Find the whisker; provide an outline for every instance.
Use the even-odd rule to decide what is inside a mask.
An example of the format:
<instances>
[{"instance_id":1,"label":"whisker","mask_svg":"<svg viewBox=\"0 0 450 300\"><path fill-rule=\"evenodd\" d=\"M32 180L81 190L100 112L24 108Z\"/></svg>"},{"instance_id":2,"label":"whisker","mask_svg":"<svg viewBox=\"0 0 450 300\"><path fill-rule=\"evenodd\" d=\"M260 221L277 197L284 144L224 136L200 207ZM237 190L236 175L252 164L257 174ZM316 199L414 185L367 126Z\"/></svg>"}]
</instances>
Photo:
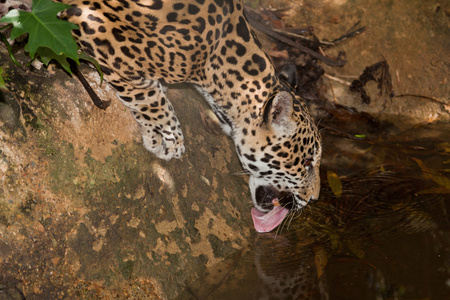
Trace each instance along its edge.
<instances>
[{"instance_id":1,"label":"whisker","mask_svg":"<svg viewBox=\"0 0 450 300\"><path fill-rule=\"evenodd\" d=\"M320 116L320 117L316 125L318 128L319 126L320 125L322 120L324 117L325 116Z\"/></svg>"},{"instance_id":2,"label":"whisker","mask_svg":"<svg viewBox=\"0 0 450 300\"><path fill-rule=\"evenodd\" d=\"M291 210L289 213L289 214L286 219L286 229L289 230L291 224L293 219L294 214Z\"/></svg>"},{"instance_id":3,"label":"whisker","mask_svg":"<svg viewBox=\"0 0 450 300\"><path fill-rule=\"evenodd\" d=\"M282 227L283 224L281 224L281 225L277 227L275 234L275 238L277 238L280 233L281 235Z\"/></svg>"},{"instance_id":4,"label":"whisker","mask_svg":"<svg viewBox=\"0 0 450 300\"><path fill-rule=\"evenodd\" d=\"M231 174L234 176L243 176L250 175L250 172L249 172L245 170L241 170L243 171L238 171L234 173Z\"/></svg>"},{"instance_id":5,"label":"whisker","mask_svg":"<svg viewBox=\"0 0 450 300\"><path fill-rule=\"evenodd\" d=\"M277 228L275 233L275 237L276 237L280 234L281 234L284 227L286 223L287 215L284 220L282 222ZM286 203L285 205L281 204L284 209L286 207ZM290 213L289 211L288 215ZM280 200L282 199L281 197Z\"/></svg>"},{"instance_id":6,"label":"whisker","mask_svg":"<svg viewBox=\"0 0 450 300\"><path fill-rule=\"evenodd\" d=\"M296 211L299 213L296 214L296 218L299 218L302 214L304 210L304 207Z\"/></svg>"},{"instance_id":7,"label":"whisker","mask_svg":"<svg viewBox=\"0 0 450 300\"><path fill-rule=\"evenodd\" d=\"M286 217L283 221L278 227L276 232L276 236L282 232L285 226L286 226L286 229L289 230L290 225L292 221L294 215L294 211L291 209L290 209L287 216ZM287 204L286 204L282 206L285 208L286 208Z\"/></svg>"},{"instance_id":8,"label":"whisker","mask_svg":"<svg viewBox=\"0 0 450 300\"><path fill-rule=\"evenodd\" d=\"M290 226L292 222L293 215L294 215L292 210L290 210L288 215L285 220L285 222L283 222L283 228L285 225L287 231L288 229L289 231Z\"/></svg>"},{"instance_id":9,"label":"whisker","mask_svg":"<svg viewBox=\"0 0 450 300\"><path fill-rule=\"evenodd\" d=\"M301 211L297 210L294 211L293 209L292 214L291 223L301 215Z\"/></svg>"},{"instance_id":10,"label":"whisker","mask_svg":"<svg viewBox=\"0 0 450 300\"><path fill-rule=\"evenodd\" d=\"M285 224L286 222L286 218L277 228L275 236L277 237L280 233L280 236L282 232Z\"/></svg>"}]
</instances>

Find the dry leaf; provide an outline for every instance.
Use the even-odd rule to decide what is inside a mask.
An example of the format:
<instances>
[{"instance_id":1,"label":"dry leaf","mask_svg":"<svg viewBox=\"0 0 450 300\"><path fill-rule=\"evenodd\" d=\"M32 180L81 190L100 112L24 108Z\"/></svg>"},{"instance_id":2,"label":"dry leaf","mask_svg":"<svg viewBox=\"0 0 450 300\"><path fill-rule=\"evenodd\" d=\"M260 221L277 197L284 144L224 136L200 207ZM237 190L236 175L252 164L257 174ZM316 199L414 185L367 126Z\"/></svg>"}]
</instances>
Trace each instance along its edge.
<instances>
[{"instance_id":1,"label":"dry leaf","mask_svg":"<svg viewBox=\"0 0 450 300\"><path fill-rule=\"evenodd\" d=\"M419 165L422 170L423 174L426 179L430 179L437 183L438 184L450 190L450 178L441 175L435 171L429 168L420 160L416 158L411 158Z\"/></svg>"},{"instance_id":2,"label":"dry leaf","mask_svg":"<svg viewBox=\"0 0 450 300\"><path fill-rule=\"evenodd\" d=\"M315 263L317 271L317 275L319 279L323 274L328 261L328 255L324 247L320 245L315 245L314 244L313 249L315 256Z\"/></svg>"},{"instance_id":3,"label":"dry leaf","mask_svg":"<svg viewBox=\"0 0 450 300\"><path fill-rule=\"evenodd\" d=\"M327 171L327 177L328 183L332 191L335 196L340 197L342 194L342 184L338 176L335 172L331 171Z\"/></svg>"}]
</instances>

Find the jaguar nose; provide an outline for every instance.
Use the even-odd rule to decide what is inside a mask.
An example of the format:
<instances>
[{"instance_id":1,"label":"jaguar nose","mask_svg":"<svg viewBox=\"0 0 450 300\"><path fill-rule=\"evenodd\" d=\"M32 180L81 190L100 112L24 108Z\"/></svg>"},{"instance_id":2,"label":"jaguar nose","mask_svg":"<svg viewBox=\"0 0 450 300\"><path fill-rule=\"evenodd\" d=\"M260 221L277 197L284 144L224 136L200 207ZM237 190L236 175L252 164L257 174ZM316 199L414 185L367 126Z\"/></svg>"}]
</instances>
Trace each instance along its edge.
<instances>
[{"instance_id":1,"label":"jaguar nose","mask_svg":"<svg viewBox=\"0 0 450 300\"><path fill-rule=\"evenodd\" d=\"M269 186L259 186L256 188L255 195L256 201L258 205L262 208L267 209L271 209L272 206L275 199L279 199L277 190Z\"/></svg>"},{"instance_id":2,"label":"jaguar nose","mask_svg":"<svg viewBox=\"0 0 450 300\"><path fill-rule=\"evenodd\" d=\"M255 195L256 201L259 206L266 211L270 211L274 206L281 206L289 209L293 207L295 198L294 195L288 192L280 192L275 188L271 186L260 186L256 188Z\"/></svg>"}]
</instances>

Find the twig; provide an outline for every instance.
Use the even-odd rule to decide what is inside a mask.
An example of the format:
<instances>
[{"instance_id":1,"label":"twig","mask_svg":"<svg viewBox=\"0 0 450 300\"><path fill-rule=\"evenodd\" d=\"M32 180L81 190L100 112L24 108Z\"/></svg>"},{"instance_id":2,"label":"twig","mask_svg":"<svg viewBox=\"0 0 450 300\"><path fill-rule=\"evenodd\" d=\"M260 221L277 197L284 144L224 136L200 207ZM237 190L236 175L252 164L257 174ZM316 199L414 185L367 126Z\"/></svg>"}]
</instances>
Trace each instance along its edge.
<instances>
[{"instance_id":1,"label":"twig","mask_svg":"<svg viewBox=\"0 0 450 300\"><path fill-rule=\"evenodd\" d=\"M95 105L96 106L101 109L105 109L110 106L111 102L110 100L106 101L101 100L86 80L83 75L80 71L78 67L75 63L71 63L71 69L80 81L88 93L92 100Z\"/></svg>"},{"instance_id":2,"label":"twig","mask_svg":"<svg viewBox=\"0 0 450 300\"><path fill-rule=\"evenodd\" d=\"M446 103L438 99L431 97L422 95L408 94L399 94L401 95L396 95L393 97L414 97L426 99L443 105L449 105L450 103Z\"/></svg>"},{"instance_id":3,"label":"twig","mask_svg":"<svg viewBox=\"0 0 450 300\"><path fill-rule=\"evenodd\" d=\"M275 28L272 29L273 31L288 37L291 37L304 40L310 42L316 43L322 46L326 46L331 47L347 39L355 36L364 32L366 28L364 26L345 34L340 37L337 38L330 42L326 41L315 40L311 39L299 34L284 30L280 30Z\"/></svg>"},{"instance_id":4,"label":"twig","mask_svg":"<svg viewBox=\"0 0 450 300\"><path fill-rule=\"evenodd\" d=\"M311 39L299 34L288 31L276 29L277 28L273 28L272 30L287 37L291 37L303 40L310 42L317 43L321 45L330 46L334 45L333 44L332 42L318 41Z\"/></svg>"},{"instance_id":5,"label":"twig","mask_svg":"<svg viewBox=\"0 0 450 300\"><path fill-rule=\"evenodd\" d=\"M342 67L347 63L339 57L335 60L328 57L324 56L317 52L308 48L300 43L291 40L281 35L268 26L259 21L260 18L258 14L252 10L246 7L245 10L250 23L254 28L283 43L296 48L305 53L331 66Z\"/></svg>"},{"instance_id":6,"label":"twig","mask_svg":"<svg viewBox=\"0 0 450 300\"><path fill-rule=\"evenodd\" d=\"M363 26L344 35L334 40L329 44L334 45L335 45L338 43L343 41L347 39L355 36L364 32L366 28Z\"/></svg>"},{"instance_id":7,"label":"twig","mask_svg":"<svg viewBox=\"0 0 450 300\"><path fill-rule=\"evenodd\" d=\"M325 73L324 75L323 73L323 76L329 79L340 83L345 85L350 86L351 84L350 82L334 77Z\"/></svg>"},{"instance_id":8,"label":"twig","mask_svg":"<svg viewBox=\"0 0 450 300\"><path fill-rule=\"evenodd\" d=\"M336 97L332 83L330 81L330 86L333 96L334 102L337 103L338 102Z\"/></svg>"},{"instance_id":9,"label":"twig","mask_svg":"<svg viewBox=\"0 0 450 300\"><path fill-rule=\"evenodd\" d=\"M357 137L353 135L337 129L330 126L324 125L325 124L320 124L319 127L325 130L327 130L333 134L347 138L351 140L360 141L371 142L368 138L364 137Z\"/></svg>"}]
</instances>

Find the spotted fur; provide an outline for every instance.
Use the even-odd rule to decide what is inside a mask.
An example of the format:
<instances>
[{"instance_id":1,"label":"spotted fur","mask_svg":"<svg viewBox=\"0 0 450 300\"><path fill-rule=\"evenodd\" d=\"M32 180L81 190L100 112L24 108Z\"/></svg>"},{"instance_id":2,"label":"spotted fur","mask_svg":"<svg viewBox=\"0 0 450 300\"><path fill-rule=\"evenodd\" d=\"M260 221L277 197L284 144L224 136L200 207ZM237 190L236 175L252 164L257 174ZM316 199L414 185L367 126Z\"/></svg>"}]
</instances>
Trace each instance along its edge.
<instances>
[{"instance_id":1,"label":"spotted fur","mask_svg":"<svg viewBox=\"0 0 450 300\"><path fill-rule=\"evenodd\" d=\"M83 50L97 59L108 81L115 89L122 102L130 110L142 129L143 142L146 148L160 158L167 160L181 157L185 150L182 131L172 106L165 93L165 85L182 82L192 83L206 98L220 121L223 129L234 141L237 153L245 170L250 176L249 184L255 207L264 213L273 209L272 199L278 198L281 204L295 210L304 207L310 200L319 197L319 167L321 152L320 138L316 127L302 100L284 80L280 79L245 17L241 1L225 0L114 0L61 0L73 6L62 16L79 25L79 30L74 31L74 35Z\"/></svg>"}]
</instances>

